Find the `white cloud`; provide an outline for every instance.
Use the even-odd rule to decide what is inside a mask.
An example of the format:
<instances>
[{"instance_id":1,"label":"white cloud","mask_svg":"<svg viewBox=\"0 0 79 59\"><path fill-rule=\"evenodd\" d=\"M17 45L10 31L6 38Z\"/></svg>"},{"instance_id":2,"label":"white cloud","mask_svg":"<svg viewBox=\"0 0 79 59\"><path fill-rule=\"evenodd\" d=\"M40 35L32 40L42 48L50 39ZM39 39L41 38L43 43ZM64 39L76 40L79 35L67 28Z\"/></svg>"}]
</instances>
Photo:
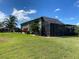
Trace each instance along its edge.
<instances>
[{"instance_id":1,"label":"white cloud","mask_svg":"<svg viewBox=\"0 0 79 59\"><path fill-rule=\"evenodd\" d=\"M55 18L60 18L57 16L55 16Z\"/></svg>"},{"instance_id":2,"label":"white cloud","mask_svg":"<svg viewBox=\"0 0 79 59\"><path fill-rule=\"evenodd\" d=\"M78 20L79 18L77 17L68 17L67 19L67 17L64 19L69 20Z\"/></svg>"},{"instance_id":3,"label":"white cloud","mask_svg":"<svg viewBox=\"0 0 79 59\"><path fill-rule=\"evenodd\" d=\"M79 23L75 24L78 25L79 25Z\"/></svg>"},{"instance_id":4,"label":"white cloud","mask_svg":"<svg viewBox=\"0 0 79 59\"><path fill-rule=\"evenodd\" d=\"M57 12L61 10L62 9L58 8L53 11L56 12Z\"/></svg>"},{"instance_id":5,"label":"white cloud","mask_svg":"<svg viewBox=\"0 0 79 59\"><path fill-rule=\"evenodd\" d=\"M27 13L25 14L33 14L37 12L36 10L30 10L25 12Z\"/></svg>"},{"instance_id":6,"label":"white cloud","mask_svg":"<svg viewBox=\"0 0 79 59\"><path fill-rule=\"evenodd\" d=\"M70 20L75 20L77 18L71 17L70 16Z\"/></svg>"},{"instance_id":7,"label":"white cloud","mask_svg":"<svg viewBox=\"0 0 79 59\"><path fill-rule=\"evenodd\" d=\"M38 11L34 10L30 10L28 11L22 10L18 10L14 8L12 14L12 15L16 16L18 20L30 20L31 18L27 15L34 14Z\"/></svg>"},{"instance_id":8,"label":"white cloud","mask_svg":"<svg viewBox=\"0 0 79 59\"><path fill-rule=\"evenodd\" d=\"M10 14L16 16L18 20L20 23L26 21L30 20L31 19L28 15L34 14L38 11L34 10L27 10L29 11L22 10L18 10L14 8L12 13ZM1 11L0 12L0 22L6 21L5 20L5 18L9 17L8 16L8 15Z\"/></svg>"},{"instance_id":9,"label":"white cloud","mask_svg":"<svg viewBox=\"0 0 79 59\"><path fill-rule=\"evenodd\" d=\"M53 17L60 20L63 20L58 16Z\"/></svg>"},{"instance_id":10,"label":"white cloud","mask_svg":"<svg viewBox=\"0 0 79 59\"><path fill-rule=\"evenodd\" d=\"M6 15L6 14L1 11L0 12L0 22L4 21L7 16Z\"/></svg>"},{"instance_id":11,"label":"white cloud","mask_svg":"<svg viewBox=\"0 0 79 59\"><path fill-rule=\"evenodd\" d=\"M71 17L68 19L73 20L79 20L79 17L75 16L76 17Z\"/></svg>"},{"instance_id":12,"label":"white cloud","mask_svg":"<svg viewBox=\"0 0 79 59\"><path fill-rule=\"evenodd\" d=\"M77 7L79 7L79 0L78 0L73 4Z\"/></svg>"}]
</instances>

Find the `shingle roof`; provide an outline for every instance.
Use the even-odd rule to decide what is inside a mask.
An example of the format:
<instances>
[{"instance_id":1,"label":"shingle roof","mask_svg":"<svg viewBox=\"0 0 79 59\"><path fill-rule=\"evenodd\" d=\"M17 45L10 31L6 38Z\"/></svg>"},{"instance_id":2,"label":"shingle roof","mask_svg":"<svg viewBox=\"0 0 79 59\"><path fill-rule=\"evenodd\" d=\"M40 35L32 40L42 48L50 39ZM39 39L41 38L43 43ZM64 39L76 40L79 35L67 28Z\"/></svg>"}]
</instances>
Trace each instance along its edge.
<instances>
[{"instance_id":1,"label":"shingle roof","mask_svg":"<svg viewBox=\"0 0 79 59\"><path fill-rule=\"evenodd\" d=\"M43 16L42 18L46 21L50 23L60 24L64 24L62 22L55 18L52 18Z\"/></svg>"},{"instance_id":2,"label":"shingle roof","mask_svg":"<svg viewBox=\"0 0 79 59\"><path fill-rule=\"evenodd\" d=\"M62 22L57 19L53 18L51 18L43 16L44 17L42 17L29 21L26 22L21 24L21 25L25 25L33 21L39 20L42 19L45 21L49 22L50 23L60 24L64 24Z\"/></svg>"}]
</instances>

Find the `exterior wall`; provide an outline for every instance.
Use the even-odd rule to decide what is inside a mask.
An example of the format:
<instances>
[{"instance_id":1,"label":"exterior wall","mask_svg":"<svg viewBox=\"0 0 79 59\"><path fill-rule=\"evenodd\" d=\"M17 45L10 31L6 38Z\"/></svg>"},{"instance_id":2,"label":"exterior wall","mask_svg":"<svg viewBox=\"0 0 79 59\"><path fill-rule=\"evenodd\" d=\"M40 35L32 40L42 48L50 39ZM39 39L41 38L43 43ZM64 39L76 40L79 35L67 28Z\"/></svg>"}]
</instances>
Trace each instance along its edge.
<instances>
[{"instance_id":1,"label":"exterior wall","mask_svg":"<svg viewBox=\"0 0 79 59\"><path fill-rule=\"evenodd\" d=\"M39 24L39 35L41 35L42 31L41 33L42 29L42 21L40 19Z\"/></svg>"},{"instance_id":2,"label":"exterior wall","mask_svg":"<svg viewBox=\"0 0 79 59\"><path fill-rule=\"evenodd\" d=\"M42 22L41 27L42 25L41 34L43 36L50 36L50 23L49 22L44 20L44 18L40 19L42 20L41 24Z\"/></svg>"},{"instance_id":3,"label":"exterior wall","mask_svg":"<svg viewBox=\"0 0 79 59\"><path fill-rule=\"evenodd\" d=\"M73 25L63 25L55 24L51 24L50 29L51 27L50 32L50 36L57 36L70 35L75 35L75 31L74 33L75 30Z\"/></svg>"},{"instance_id":4,"label":"exterior wall","mask_svg":"<svg viewBox=\"0 0 79 59\"><path fill-rule=\"evenodd\" d=\"M45 29L46 36L50 36L50 23L46 22L44 23Z\"/></svg>"},{"instance_id":5,"label":"exterior wall","mask_svg":"<svg viewBox=\"0 0 79 59\"><path fill-rule=\"evenodd\" d=\"M38 25L39 29L38 28L39 32L34 32L36 33L34 34L38 33L38 35L41 35L42 34L41 30L42 32L42 20L41 19L37 19L36 21L33 21L25 25L21 26L22 30L26 28L28 28L28 30L31 34L33 32L30 30L30 26L33 22L38 22L39 26ZM38 20L39 21L37 21L37 20Z\"/></svg>"},{"instance_id":6,"label":"exterior wall","mask_svg":"<svg viewBox=\"0 0 79 59\"><path fill-rule=\"evenodd\" d=\"M43 25L45 29L44 31L46 36L55 36L64 35L64 34L66 30L64 26L64 25L55 24L50 22L50 23L46 21L45 22L44 20ZM62 29L63 29L63 30L62 31Z\"/></svg>"},{"instance_id":7,"label":"exterior wall","mask_svg":"<svg viewBox=\"0 0 79 59\"><path fill-rule=\"evenodd\" d=\"M27 25L21 26L22 30L24 30L25 28L25 32L29 31L30 27L28 23Z\"/></svg>"},{"instance_id":8,"label":"exterior wall","mask_svg":"<svg viewBox=\"0 0 79 59\"><path fill-rule=\"evenodd\" d=\"M57 24L50 24L50 36L60 36L65 35L66 31L66 30L65 26Z\"/></svg>"},{"instance_id":9,"label":"exterior wall","mask_svg":"<svg viewBox=\"0 0 79 59\"><path fill-rule=\"evenodd\" d=\"M41 18L37 19L27 24L22 26L22 30L26 28L28 28L28 31L30 31L30 24L33 22L37 21L38 19L39 23L38 21L39 27L39 31L38 35L47 36L59 36L66 35L70 35L74 34L74 26L73 25L69 25L59 24L54 23L51 21L45 21L45 19L44 18Z\"/></svg>"}]
</instances>

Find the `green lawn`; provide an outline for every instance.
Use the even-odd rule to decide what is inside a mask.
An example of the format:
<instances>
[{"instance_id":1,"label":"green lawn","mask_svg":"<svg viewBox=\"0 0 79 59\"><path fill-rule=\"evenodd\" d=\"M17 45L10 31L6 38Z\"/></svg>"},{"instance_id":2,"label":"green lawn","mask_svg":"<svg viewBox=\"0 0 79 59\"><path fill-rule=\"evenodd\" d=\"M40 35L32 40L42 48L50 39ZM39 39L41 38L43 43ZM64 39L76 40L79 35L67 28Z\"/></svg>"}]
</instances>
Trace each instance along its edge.
<instances>
[{"instance_id":1,"label":"green lawn","mask_svg":"<svg viewBox=\"0 0 79 59\"><path fill-rule=\"evenodd\" d=\"M74 37L76 36L72 37L50 37L52 38L48 37L35 36L31 35L23 34L9 33L0 33L0 59L79 59L79 37Z\"/></svg>"}]
</instances>

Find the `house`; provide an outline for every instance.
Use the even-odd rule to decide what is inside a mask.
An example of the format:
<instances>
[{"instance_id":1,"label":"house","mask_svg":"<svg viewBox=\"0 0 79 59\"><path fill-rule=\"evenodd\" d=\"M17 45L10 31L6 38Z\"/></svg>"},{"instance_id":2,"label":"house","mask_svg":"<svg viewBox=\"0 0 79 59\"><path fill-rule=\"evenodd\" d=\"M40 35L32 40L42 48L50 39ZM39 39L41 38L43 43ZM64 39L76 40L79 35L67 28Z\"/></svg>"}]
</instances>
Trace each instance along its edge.
<instances>
[{"instance_id":1,"label":"house","mask_svg":"<svg viewBox=\"0 0 79 59\"><path fill-rule=\"evenodd\" d=\"M0 32L9 32L9 29L5 27L0 27Z\"/></svg>"},{"instance_id":2,"label":"house","mask_svg":"<svg viewBox=\"0 0 79 59\"><path fill-rule=\"evenodd\" d=\"M67 35L71 35L75 34L74 30L75 32L75 25L73 25L65 24L58 20L58 19L46 17L41 17L36 19L35 19L21 24L21 27L22 31L27 33L27 32L39 35L46 36L58 36ZM39 26L38 27L38 28L35 29L39 29L37 31L33 30L32 32L31 28L31 24L32 26L34 22L38 24L34 24Z\"/></svg>"},{"instance_id":3,"label":"house","mask_svg":"<svg viewBox=\"0 0 79 59\"><path fill-rule=\"evenodd\" d=\"M0 32L10 32L9 28L5 27L0 27ZM21 32L21 29L17 27L13 29L15 30L13 31L17 32Z\"/></svg>"}]
</instances>

